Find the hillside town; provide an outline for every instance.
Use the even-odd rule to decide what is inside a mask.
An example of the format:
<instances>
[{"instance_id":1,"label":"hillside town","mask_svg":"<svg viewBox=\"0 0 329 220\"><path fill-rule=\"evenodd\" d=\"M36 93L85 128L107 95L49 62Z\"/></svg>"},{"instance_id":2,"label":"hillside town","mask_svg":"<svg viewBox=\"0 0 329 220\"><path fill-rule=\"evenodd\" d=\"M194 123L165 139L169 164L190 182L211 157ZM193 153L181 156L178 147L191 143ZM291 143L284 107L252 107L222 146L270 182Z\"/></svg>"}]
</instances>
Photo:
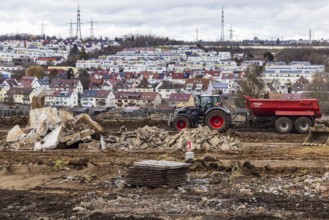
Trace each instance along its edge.
<instances>
[{"instance_id":1,"label":"hillside town","mask_svg":"<svg viewBox=\"0 0 329 220\"><path fill-rule=\"evenodd\" d=\"M73 1L63 0L24 1L12 0L1 3L0 69L0 219L68 219L164 220L261 219L329 219L329 36L325 20L329 9L329 1L220 1L195 1L187 0L158 2L146 0L100 1Z\"/></svg>"},{"instance_id":2,"label":"hillside town","mask_svg":"<svg viewBox=\"0 0 329 220\"><path fill-rule=\"evenodd\" d=\"M260 71L259 78L265 85L261 92L271 98L297 99L302 97L305 85L312 81L314 74L325 71L325 66L304 61L294 61L290 63L269 61L262 57L253 59L243 59L245 54L238 53L209 51L196 47L189 46L173 47L143 47L125 48L112 55L101 55L95 58L77 60L74 67L65 65L73 48L87 53L109 47L121 46L118 42L112 41L88 42L87 44L77 39L60 40L54 39L47 40L26 41L8 40L0 43L0 61L1 79L0 102L11 105L15 104L30 105L34 96L44 97L45 106L68 108L99 108L131 111L142 108L151 110L171 109L186 106L194 106L194 96L206 93L219 93L226 99L232 98L240 89L241 81L245 80L250 72ZM44 69L44 73L41 77L35 74L23 75L19 78L13 77L17 71L24 71L31 65L40 66ZM81 72L88 73L86 83L81 84ZM73 72L72 76L67 72Z\"/></svg>"}]
</instances>

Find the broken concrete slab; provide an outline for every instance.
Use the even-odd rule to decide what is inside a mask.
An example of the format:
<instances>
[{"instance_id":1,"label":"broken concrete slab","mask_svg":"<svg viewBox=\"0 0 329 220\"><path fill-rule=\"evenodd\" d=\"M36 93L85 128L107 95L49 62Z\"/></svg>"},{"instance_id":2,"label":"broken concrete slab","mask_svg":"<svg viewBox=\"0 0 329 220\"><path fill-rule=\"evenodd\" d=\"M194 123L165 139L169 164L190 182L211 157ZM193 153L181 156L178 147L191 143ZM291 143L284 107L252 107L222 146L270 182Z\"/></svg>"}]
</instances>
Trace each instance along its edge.
<instances>
[{"instance_id":1,"label":"broken concrete slab","mask_svg":"<svg viewBox=\"0 0 329 220\"><path fill-rule=\"evenodd\" d=\"M94 133L95 135L95 131L90 129L86 129L82 131L81 130L80 135L82 140L84 140L89 139Z\"/></svg>"},{"instance_id":2,"label":"broken concrete slab","mask_svg":"<svg viewBox=\"0 0 329 220\"><path fill-rule=\"evenodd\" d=\"M60 136L63 128L61 125L54 130L45 136L40 142L36 142L34 148L34 150L48 150L55 149L59 143L60 141Z\"/></svg>"},{"instance_id":3,"label":"broken concrete slab","mask_svg":"<svg viewBox=\"0 0 329 220\"><path fill-rule=\"evenodd\" d=\"M30 127L35 128L37 128L40 123L40 120L44 120L44 118L47 118L48 125L48 129L53 130L58 127L61 123L61 119L59 116L58 110L56 108L48 107L43 107L45 108L40 108L34 109L30 111L30 118L29 123Z\"/></svg>"},{"instance_id":4,"label":"broken concrete slab","mask_svg":"<svg viewBox=\"0 0 329 220\"><path fill-rule=\"evenodd\" d=\"M215 146L216 146L221 143L221 140L216 136L214 137L208 141L210 145Z\"/></svg>"},{"instance_id":5,"label":"broken concrete slab","mask_svg":"<svg viewBox=\"0 0 329 220\"><path fill-rule=\"evenodd\" d=\"M39 120L38 118L38 123L36 129L37 134L42 137L43 137L47 134L48 130L48 119L46 114L41 114Z\"/></svg>"},{"instance_id":6,"label":"broken concrete slab","mask_svg":"<svg viewBox=\"0 0 329 220\"><path fill-rule=\"evenodd\" d=\"M67 145L65 146L70 146L80 141L81 141L81 137L80 133L74 133L74 134L66 136L62 138L61 137L60 143L64 143Z\"/></svg>"},{"instance_id":7,"label":"broken concrete slab","mask_svg":"<svg viewBox=\"0 0 329 220\"><path fill-rule=\"evenodd\" d=\"M40 135L34 130L31 130L33 131L29 131L31 132L29 133L24 137L21 140L21 142L26 143L34 143L40 141L41 139Z\"/></svg>"},{"instance_id":8,"label":"broken concrete slab","mask_svg":"<svg viewBox=\"0 0 329 220\"><path fill-rule=\"evenodd\" d=\"M102 126L96 122L92 120L88 114L86 114L84 113L77 116L76 115L76 120L74 124L74 126L78 127L80 126L84 129L88 128L86 126L86 125L91 129L96 130L94 131L100 134L104 131Z\"/></svg>"},{"instance_id":9,"label":"broken concrete slab","mask_svg":"<svg viewBox=\"0 0 329 220\"><path fill-rule=\"evenodd\" d=\"M17 125L13 127L8 133L6 140L6 142L10 143L19 141L24 137L25 137L26 134L22 131L19 125Z\"/></svg>"},{"instance_id":10,"label":"broken concrete slab","mask_svg":"<svg viewBox=\"0 0 329 220\"><path fill-rule=\"evenodd\" d=\"M62 125L66 128L68 128L70 123L75 121L76 120L73 114L72 113L62 109L62 110L59 111L59 116L61 119Z\"/></svg>"}]
</instances>

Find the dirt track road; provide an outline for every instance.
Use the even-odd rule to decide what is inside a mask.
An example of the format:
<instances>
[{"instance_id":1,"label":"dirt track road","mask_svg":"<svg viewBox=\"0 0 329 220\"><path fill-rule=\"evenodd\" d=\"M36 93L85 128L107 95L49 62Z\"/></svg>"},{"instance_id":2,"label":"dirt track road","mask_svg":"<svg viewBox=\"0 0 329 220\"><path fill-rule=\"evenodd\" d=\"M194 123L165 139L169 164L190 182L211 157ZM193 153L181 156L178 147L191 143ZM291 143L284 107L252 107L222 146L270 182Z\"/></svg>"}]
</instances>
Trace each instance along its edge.
<instances>
[{"instance_id":1,"label":"dirt track road","mask_svg":"<svg viewBox=\"0 0 329 220\"><path fill-rule=\"evenodd\" d=\"M71 219L77 218L94 219L213 219L221 218L244 219L280 219L285 218L301 219L305 218L328 219L329 215L329 185L323 176L329 169L329 148L323 147L305 147L301 145L306 136L296 135L283 137L273 133L266 132L255 134L242 133L238 134L243 142L243 148L238 151L227 151L195 152L196 158L188 174L188 183L184 186L176 188L165 188L131 187L124 184L125 177L127 168L134 162L146 159L160 159L180 161L184 160L185 152L179 151L150 151L128 152L104 151L83 151L75 149L42 152L14 151L0 151L0 219L36 219L40 217Z\"/></svg>"}]
</instances>

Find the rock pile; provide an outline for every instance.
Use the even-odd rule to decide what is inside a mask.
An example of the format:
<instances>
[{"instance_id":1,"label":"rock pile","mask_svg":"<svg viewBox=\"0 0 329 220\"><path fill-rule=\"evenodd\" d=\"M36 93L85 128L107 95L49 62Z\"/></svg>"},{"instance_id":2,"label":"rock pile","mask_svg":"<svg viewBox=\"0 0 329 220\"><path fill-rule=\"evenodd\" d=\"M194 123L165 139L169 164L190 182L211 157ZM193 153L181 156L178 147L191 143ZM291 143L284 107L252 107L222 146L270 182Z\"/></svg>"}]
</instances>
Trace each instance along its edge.
<instances>
[{"instance_id":1,"label":"rock pile","mask_svg":"<svg viewBox=\"0 0 329 220\"><path fill-rule=\"evenodd\" d=\"M227 136L221 134L216 131L211 130L207 127L200 127L193 129L187 129L181 132L174 135L170 135L168 131L155 127L146 126L131 132L127 132L123 127L119 133L120 134L110 136L105 139L108 148L119 150L134 150L155 149L159 150L168 149L175 149L182 150L186 148L186 142L191 140L192 146L192 150L196 149L199 150L208 150L212 149L223 150L235 150L240 149L241 145L238 139Z\"/></svg>"},{"instance_id":2,"label":"rock pile","mask_svg":"<svg viewBox=\"0 0 329 220\"><path fill-rule=\"evenodd\" d=\"M38 108L30 111L29 124L27 128L22 129L17 125L9 131L6 139L6 143L9 148L31 150L48 150L58 148L65 148L75 146L86 148L100 149L102 142L98 141L101 137L101 133L103 132L103 128L99 124L95 122L86 114L82 114L75 117L69 112L64 110L57 110L56 108L48 107L43 108ZM87 142L87 147L85 145Z\"/></svg>"}]
</instances>

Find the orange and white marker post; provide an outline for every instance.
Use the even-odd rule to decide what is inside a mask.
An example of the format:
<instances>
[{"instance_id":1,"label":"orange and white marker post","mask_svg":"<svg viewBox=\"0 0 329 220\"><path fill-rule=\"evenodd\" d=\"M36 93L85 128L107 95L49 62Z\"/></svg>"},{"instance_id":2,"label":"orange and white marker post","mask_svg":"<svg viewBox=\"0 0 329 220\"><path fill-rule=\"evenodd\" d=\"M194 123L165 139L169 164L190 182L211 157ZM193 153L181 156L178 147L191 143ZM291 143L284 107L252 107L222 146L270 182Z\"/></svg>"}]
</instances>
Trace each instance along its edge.
<instances>
[{"instance_id":1,"label":"orange and white marker post","mask_svg":"<svg viewBox=\"0 0 329 220\"><path fill-rule=\"evenodd\" d=\"M187 141L187 146L186 159L185 157L186 160L193 159L194 159L194 153L192 151L192 145L191 141Z\"/></svg>"}]
</instances>

